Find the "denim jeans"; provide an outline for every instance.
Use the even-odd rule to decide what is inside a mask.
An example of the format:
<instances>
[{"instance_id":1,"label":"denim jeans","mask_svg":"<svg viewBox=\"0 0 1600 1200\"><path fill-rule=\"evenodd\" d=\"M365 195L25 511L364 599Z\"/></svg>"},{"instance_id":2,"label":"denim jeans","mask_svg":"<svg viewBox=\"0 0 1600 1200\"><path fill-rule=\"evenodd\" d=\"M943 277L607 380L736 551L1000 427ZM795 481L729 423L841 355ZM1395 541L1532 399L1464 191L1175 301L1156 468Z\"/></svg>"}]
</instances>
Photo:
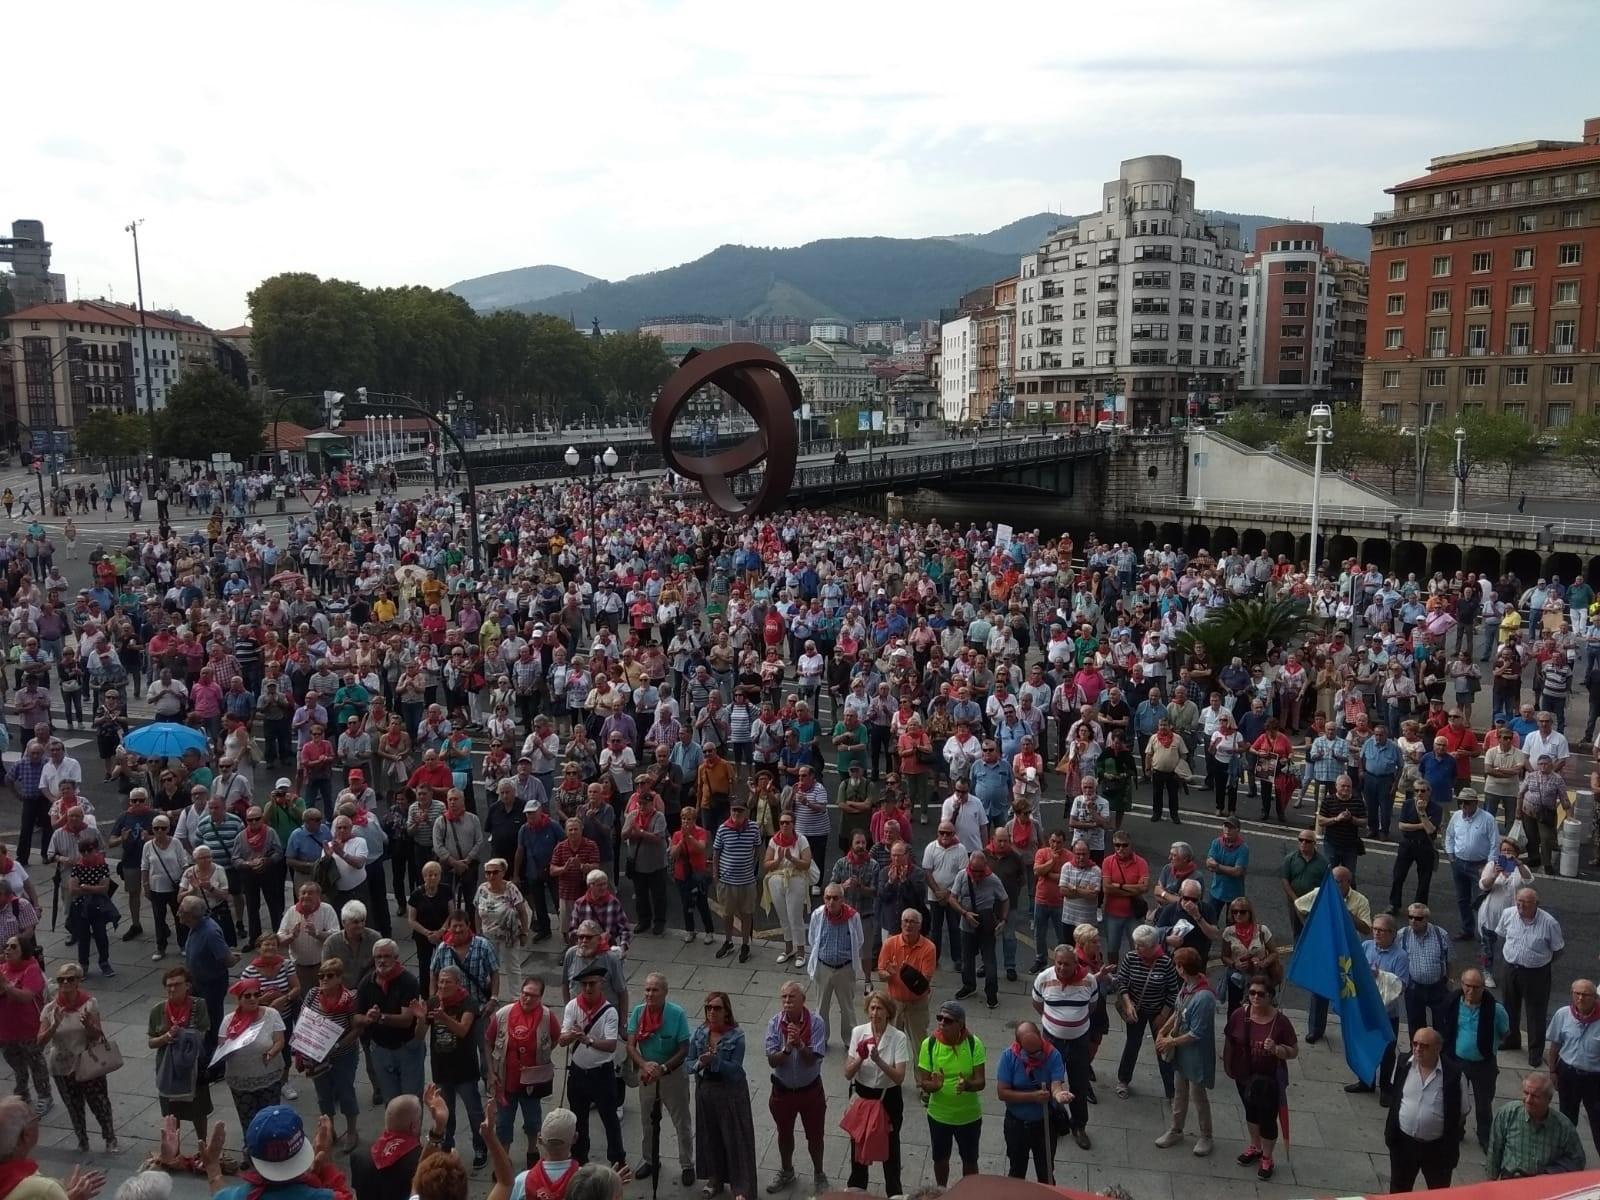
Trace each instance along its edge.
<instances>
[{"instance_id":1,"label":"denim jeans","mask_svg":"<svg viewBox=\"0 0 1600 1200\"><path fill-rule=\"evenodd\" d=\"M1071 943L1061 917L1061 907L1036 904L1033 913L1033 933L1036 950L1035 963L1038 969L1043 969L1043 964L1050 958L1055 945Z\"/></svg>"},{"instance_id":2,"label":"denim jeans","mask_svg":"<svg viewBox=\"0 0 1600 1200\"><path fill-rule=\"evenodd\" d=\"M1472 933L1477 925L1475 907L1485 895L1477 884L1486 864L1482 861L1466 862L1452 858L1450 865L1460 920L1459 932Z\"/></svg>"},{"instance_id":3,"label":"denim jeans","mask_svg":"<svg viewBox=\"0 0 1600 1200\"><path fill-rule=\"evenodd\" d=\"M370 1045L371 1064L378 1077L380 1094L389 1099L404 1095L421 1096L424 1079L425 1043L416 1039L410 1039L397 1049L386 1048L374 1042Z\"/></svg>"},{"instance_id":4,"label":"denim jeans","mask_svg":"<svg viewBox=\"0 0 1600 1200\"><path fill-rule=\"evenodd\" d=\"M456 1084L444 1083L438 1085L449 1114L445 1135L444 1145L447 1150L455 1147L456 1124L456 1099L460 1099L466 1108L472 1143L476 1150L485 1147L479 1129L485 1116L479 1082L474 1080L464 1083Z\"/></svg>"},{"instance_id":5,"label":"denim jeans","mask_svg":"<svg viewBox=\"0 0 1600 1200\"><path fill-rule=\"evenodd\" d=\"M354 1083L360 1058L359 1050L354 1047L333 1058L329 1069L313 1078L320 1114L331 1118L340 1112L352 1120L360 1113Z\"/></svg>"},{"instance_id":6,"label":"denim jeans","mask_svg":"<svg viewBox=\"0 0 1600 1200\"><path fill-rule=\"evenodd\" d=\"M945 936L948 932L948 945L952 966L959 967L961 963L962 934L959 915L947 905L933 902L930 906L930 918L928 934L934 945L936 965L944 947Z\"/></svg>"},{"instance_id":7,"label":"denim jeans","mask_svg":"<svg viewBox=\"0 0 1600 1200\"><path fill-rule=\"evenodd\" d=\"M1019 905L1009 907L1006 920L998 931L1002 944L1004 970L1015 973L1017 965L1017 944L1016 927L1022 916Z\"/></svg>"},{"instance_id":8,"label":"denim jeans","mask_svg":"<svg viewBox=\"0 0 1600 1200\"><path fill-rule=\"evenodd\" d=\"M539 1133L542 1120L540 1099L528 1093L522 1091L512 1096L509 1104L502 1100L496 1100L496 1135L501 1144L510 1148L512 1141L516 1116L520 1111L523 1130L528 1139L530 1148L534 1146Z\"/></svg>"},{"instance_id":9,"label":"denim jeans","mask_svg":"<svg viewBox=\"0 0 1600 1200\"><path fill-rule=\"evenodd\" d=\"M1104 952L1108 959L1119 957L1132 931L1138 924L1142 923L1142 919L1132 916L1114 916L1107 914L1104 920L1104 935L1102 941Z\"/></svg>"},{"instance_id":10,"label":"denim jeans","mask_svg":"<svg viewBox=\"0 0 1600 1200\"><path fill-rule=\"evenodd\" d=\"M1130 1082L1139 1055L1141 1044L1148 1030L1153 1045L1158 1030L1154 1023L1155 1013L1139 1015L1136 1020L1126 1026L1126 1039L1119 1063L1117 1077L1122 1084ZM1165 1094L1169 1101L1173 1098L1175 1087L1174 1069L1171 1063L1158 1056L1157 1064Z\"/></svg>"}]
</instances>

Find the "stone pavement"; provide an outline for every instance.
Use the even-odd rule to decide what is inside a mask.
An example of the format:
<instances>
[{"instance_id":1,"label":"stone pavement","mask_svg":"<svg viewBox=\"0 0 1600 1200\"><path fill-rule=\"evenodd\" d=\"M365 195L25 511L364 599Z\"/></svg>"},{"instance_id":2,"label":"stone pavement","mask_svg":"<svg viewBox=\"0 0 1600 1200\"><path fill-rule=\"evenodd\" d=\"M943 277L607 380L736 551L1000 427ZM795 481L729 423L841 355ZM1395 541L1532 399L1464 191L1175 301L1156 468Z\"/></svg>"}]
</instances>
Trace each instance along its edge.
<instances>
[{"instance_id":1,"label":"stone pavement","mask_svg":"<svg viewBox=\"0 0 1600 1200\"><path fill-rule=\"evenodd\" d=\"M1280 1153L1277 1177L1267 1185L1233 1161L1243 1144L1242 1113L1235 1091L1219 1069L1213 1104L1217 1141L1212 1157L1195 1159L1188 1146L1159 1151L1152 1143L1167 1125L1152 1045L1143 1046L1130 1100L1119 1100L1114 1093L1115 1066L1124 1038L1115 1018L1097 1058L1099 1104L1090 1107L1091 1151L1063 1140L1056 1158L1059 1183L1093 1191L1118 1182L1140 1200L1172 1200L1247 1195L1279 1197L1380 1192L1387 1186L1387 1158L1381 1142L1385 1112L1372 1096L1348 1096L1341 1088L1351 1079L1342 1059L1335 1019L1329 1040L1303 1049L1290 1068L1290 1150ZM663 937L636 937L627 970L636 1003L645 973L662 969L671 981L672 997L698 1019L699 1004L707 990L727 990L746 1035L763 1189L779 1165L774 1129L765 1111L769 1085L761 1043L766 1023L778 1010L781 983L802 976L774 965L775 946L756 942L749 964L714 959L715 946L688 944L673 930ZM127 1063L112 1079L112 1103L122 1150L107 1155L91 1119L92 1164L108 1171L112 1188L153 1150L161 1118L154 1090L153 1052L144 1044L147 1015L159 996L159 971L176 960L151 963L148 937L130 943L112 942L117 977L105 980L92 965L87 982ZM993 1071L1010 1040L1009 1023L1030 1015L1026 978L1000 983L1000 1009L987 1011L979 994L967 1002L970 1028L986 1045L989 1059L981 1168L986 1174L1006 1171ZM849 1168L849 1144L836 1126L847 1101L837 1029L824 1077L829 1097L826 1167L834 1188L842 1191ZM907 1081L907 1117L902 1133L906 1192L933 1182L926 1121ZM62 1177L81 1159L60 1099L43 1124L38 1159L44 1172ZM677 1184L678 1163L669 1120L662 1137L667 1170L658 1190L669 1197L692 1194ZM214 1086L215 1117L229 1125L229 1147L236 1151L241 1135L226 1086ZM636 1163L643 1143L637 1099L630 1096L624 1118L624 1143ZM1519 1054L1502 1057L1500 1098L1516 1097L1525 1063ZM1457 1182L1482 1179L1482 1158L1469 1135ZM381 1109L364 1107L359 1126L364 1147L381 1127ZM52 967L68 953L62 932L40 938ZM534 954L528 968L554 979L559 971L554 953ZM203 1178L175 1179L179 1200L206 1195ZM959 984L945 962L935 982L935 997L947 998ZM300 1113L314 1120L316 1099L308 1082L298 1080ZM810 1195L810 1169L802 1144L797 1155L802 1171L795 1195ZM474 1175L474 1196L487 1194L487 1171ZM358 1094L365 1105L370 1097L363 1074L358 1076ZM630 1186L629 1197L649 1196L648 1183ZM874 1167L871 1187L881 1189L881 1173ZM1304 1027L1304 1013L1292 1012L1298 1029Z\"/></svg>"}]
</instances>

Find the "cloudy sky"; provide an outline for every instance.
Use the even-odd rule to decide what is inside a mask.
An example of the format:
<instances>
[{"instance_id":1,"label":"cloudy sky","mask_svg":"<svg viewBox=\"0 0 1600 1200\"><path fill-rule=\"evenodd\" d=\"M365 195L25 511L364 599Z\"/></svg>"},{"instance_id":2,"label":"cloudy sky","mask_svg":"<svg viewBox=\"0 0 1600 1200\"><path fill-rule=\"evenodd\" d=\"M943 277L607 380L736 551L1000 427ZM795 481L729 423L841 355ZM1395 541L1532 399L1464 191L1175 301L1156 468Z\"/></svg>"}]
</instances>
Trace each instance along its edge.
<instances>
[{"instance_id":1,"label":"cloudy sky","mask_svg":"<svg viewBox=\"0 0 1600 1200\"><path fill-rule=\"evenodd\" d=\"M1120 159L1150 152L1180 155L1205 208L1364 221L1385 204L1384 186L1421 172L1431 155L1531 138L1576 139L1584 117L1600 115L1591 72L1600 8L1587 0L1224 0L1087 6L1042 2L819 5L732 0L282 0L272 4L79 2L21 6L6 15L8 127L0 175L0 220L42 218L72 295L134 296L128 220L141 216L146 303L181 308L218 327L244 319L248 289L277 271L300 270L377 285L432 284L533 263L556 263L610 278L671 266L729 242L779 246L839 235L917 236L987 230L1037 210L1091 210Z\"/></svg>"}]
</instances>

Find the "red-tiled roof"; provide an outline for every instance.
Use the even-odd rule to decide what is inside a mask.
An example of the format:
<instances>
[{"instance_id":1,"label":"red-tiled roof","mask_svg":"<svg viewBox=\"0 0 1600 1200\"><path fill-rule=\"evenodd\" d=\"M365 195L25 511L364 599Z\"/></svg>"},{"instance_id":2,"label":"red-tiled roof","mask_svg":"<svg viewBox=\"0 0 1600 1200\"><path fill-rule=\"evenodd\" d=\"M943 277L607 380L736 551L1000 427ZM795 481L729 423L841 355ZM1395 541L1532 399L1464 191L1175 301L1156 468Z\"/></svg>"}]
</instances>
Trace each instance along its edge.
<instances>
[{"instance_id":1,"label":"red-tiled roof","mask_svg":"<svg viewBox=\"0 0 1600 1200\"><path fill-rule=\"evenodd\" d=\"M253 330L251 326L247 325L241 325L225 330L216 331L217 336L227 338L249 338L253 336Z\"/></svg>"},{"instance_id":2,"label":"red-tiled roof","mask_svg":"<svg viewBox=\"0 0 1600 1200\"><path fill-rule=\"evenodd\" d=\"M137 326L136 313L132 320L122 314L88 301L40 304L12 313L8 320L93 322Z\"/></svg>"},{"instance_id":3,"label":"red-tiled roof","mask_svg":"<svg viewBox=\"0 0 1600 1200\"><path fill-rule=\"evenodd\" d=\"M274 423L269 421L264 427L263 436L263 452L272 453L279 449L294 452L304 451L306 447L306 437L313 431L290 421L285 420Z\"/></svg>"},{"instance_id":4,"label":"red-tiled roof","mask_svg":"<svg viewBox=\"0 0 1600 1200\"><path fill-rule=\"evenodd\" d=\"M1496 176L1565 168L1600 162L1600 145L1587 144L1558 150L1537 151L1446 167L1386 188L1388 194Z\"/></svg>"}]
</instances>

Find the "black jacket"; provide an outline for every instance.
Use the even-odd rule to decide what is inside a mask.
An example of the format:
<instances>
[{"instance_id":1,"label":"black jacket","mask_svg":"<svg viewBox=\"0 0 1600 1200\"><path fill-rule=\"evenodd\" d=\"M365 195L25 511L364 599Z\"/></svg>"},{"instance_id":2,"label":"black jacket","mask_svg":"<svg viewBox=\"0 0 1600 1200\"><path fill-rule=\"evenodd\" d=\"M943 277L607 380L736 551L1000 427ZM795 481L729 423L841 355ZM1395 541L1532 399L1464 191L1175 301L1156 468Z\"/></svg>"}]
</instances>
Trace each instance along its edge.
<instances>
[{"instance_id":1,"label":"black jacket","mask_svg":"<svg viewBox=\"0 0 1600 1200\"><path fill-rule=\"evenodd\" d=\"M1441 1139L1446 1159L1453 1170L1459 1159L1459 1148L1464 1135L1465 1123L1461 1108L1462 1096L1462 1072L1453 1061L1440 1057L1440 1069L1444 1072L1443 1099L1445 1114L1445 1128ZM1400 1136L1399 1117L1404 1087L1413 1061L1409 1056L1396 1068L1393 1085L1393 1099L1388 1111L1385 1129L1385 1143L1392 1148Z\"/></svg>"}]
</instances>

